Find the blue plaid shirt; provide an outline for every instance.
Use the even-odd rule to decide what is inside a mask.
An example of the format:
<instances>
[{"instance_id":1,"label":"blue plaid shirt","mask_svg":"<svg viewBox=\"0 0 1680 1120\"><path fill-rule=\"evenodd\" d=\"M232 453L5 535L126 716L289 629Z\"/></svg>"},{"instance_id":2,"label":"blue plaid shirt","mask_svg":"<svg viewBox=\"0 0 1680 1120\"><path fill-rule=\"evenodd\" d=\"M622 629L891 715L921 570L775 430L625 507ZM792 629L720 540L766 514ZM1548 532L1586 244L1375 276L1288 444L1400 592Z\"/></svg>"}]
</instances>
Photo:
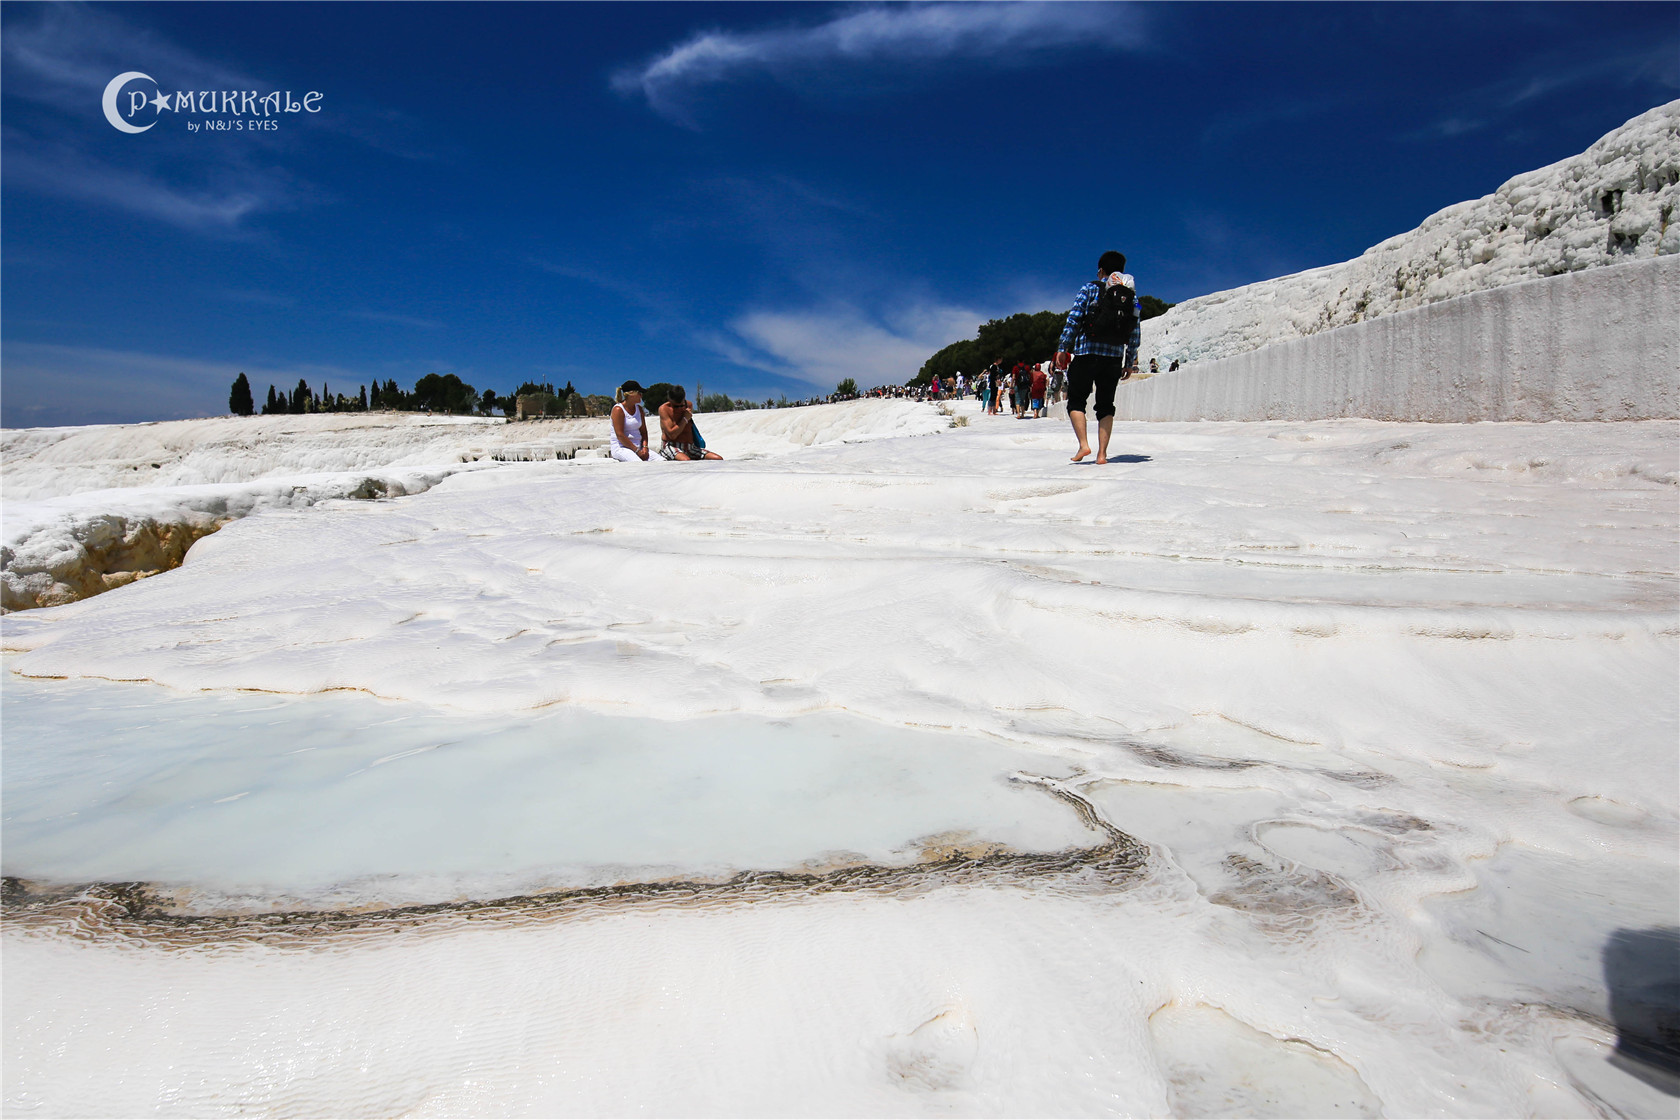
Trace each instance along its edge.
<instances>
[{"instance_id":1,"label":"blue plaid shirt","mask_svg":"<svg viewBox=\"0 0 1680 1120\"><path fill-rule=\"evenodd\" d=\"M1091 341L1084 335L1083 326L1089 316L1093 313L1102 288L1102 281L1091 281L1084 284L1077 294L1058 344L1058 350L1076 355L1095 354L1100 356L1123 357L1129 352L1134 358L1141 343L1141 304L1134 291L1134 309L1139 324L1134 328L1129 345L1109 344Z\"/></svg>"}]
</instances>

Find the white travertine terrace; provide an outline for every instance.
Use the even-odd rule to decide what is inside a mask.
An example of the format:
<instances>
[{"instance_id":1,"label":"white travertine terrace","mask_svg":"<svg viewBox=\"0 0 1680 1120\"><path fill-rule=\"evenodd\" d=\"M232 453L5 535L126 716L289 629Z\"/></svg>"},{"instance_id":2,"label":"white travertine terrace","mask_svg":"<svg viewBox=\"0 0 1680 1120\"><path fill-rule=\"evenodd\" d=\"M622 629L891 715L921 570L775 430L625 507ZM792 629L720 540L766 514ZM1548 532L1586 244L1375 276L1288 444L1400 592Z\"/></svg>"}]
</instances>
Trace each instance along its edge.
<instances>
[{"instance_id":1,"label":"white travertine terrace","mask_svg":"<svg viewBox=\"0 0 1680 1120\"><path fill-rule=\"evenodd\" d=\"M1186 364L1225 357L1463 295L1548 276L1680 252L1680 100L1649 110L1606 135L1581 154L1512 178L1490 195L1444 208L1410 231L1385 240L1355 259L1188 300L1145 324L1141 354L1144 366L1154 356L1165 371L1174 360Z\"/></svg>"},{"instance_id":2,"label":"white travertine terrace","mask_svg":"<svg viewBox=\"0 0 1680 1120\"><path fill-rule=\"evenodd\" d=\"M1391 419L1118 422L1109 465L1071 464L1067 426L891 400L702 418L725 463L495 462L487 450L532 444L531 430L408 418L295 418L6 433L5 578L38 597L136 546L88 534L234 518L160 574L1 619L5 716L4 1111L19 1115L1673 1115L1659 1077L1611 1060L1618 1031L1666 996L1651 983L1673 961L1680 826L1680 579L1680 423L1426 423ZM1673 105L1639 118L1580 158L1520 179L1352 262L1175 310L1182 344L1286 348L1440 322L1547 269L1627 276L1674 250L1659 205L1672 194Z\"/></svg>"},{"instance_id":3,"label":"white travertine terrace","mask_svg":"<svg viewBox=\"0 0 1680 1120\"><path fill-rule=\"evenodd\" d=\"M1619 939L1672 922L1677 818L1676 424L1121 423L1110 466L1073 466L1063 425L980 417L965 427L709 464L519 463L455 474L402 499L261 509L197 543L182 567L81 602L6 615L6 873L156 876L159 891L241 887L241 911L477 899L581 881L562 847L569 805L609 775L624 811L590 798L592 857L628 884L686 870L648 847L645 821L757 820L723 871L800 854L820 834L869 852L823 817L846 781L898 782L891 757L838 742L801 750L829 718L999 744L1027 762L972 755L969 786L1048 774L1148 852L1137 875L944 873L833 890L739 888L539 909L374 922L340 932L323 919L227 931L127 920L97 899L5 924L5 1090L10 1111L131 1115L232 1109L273 1114L723 1112L1406 1115L1547 1115L1661 1110L1659 1092L1611 1065L1606 955ZM963 817L883 794L887 847L958 826L976 839L1060 845L1057 802L1002 787ZM762 723L774 764L709 763L708 718ZM72 708L72 740L32 740L15 672ZM586 714L587 737L553 747L590 769L572 788L537 734L552 711ZM198 696L253 709L217 737L183 721ZM807 424L886 426L881 414L840 404L805 410ZM714 420L709 436L726 454L759 417ZM932 405L889 404L907 430L948 422ZM155 689L157 702L102 707L103 690ZM780 792L786 811L746 814L755 787ZM1010 804L1050 817L1026 831Z\"/></svg>"},{"instance_id":4,"label":"white travertine terrace","mask_svg":"<svg viewBox=\"0 0 1680 1120\"><path fill-rule=\"evenodd\" d=\"M1174 372L1123 383L1116 394L1117 417L1133 420L1302 420L1356 417L1385 420L1466 423L1480 421L1606 421L1680 419L1680 256L1670 255L1509 284L1201 362Z\"/></svg>"}]
</instances>

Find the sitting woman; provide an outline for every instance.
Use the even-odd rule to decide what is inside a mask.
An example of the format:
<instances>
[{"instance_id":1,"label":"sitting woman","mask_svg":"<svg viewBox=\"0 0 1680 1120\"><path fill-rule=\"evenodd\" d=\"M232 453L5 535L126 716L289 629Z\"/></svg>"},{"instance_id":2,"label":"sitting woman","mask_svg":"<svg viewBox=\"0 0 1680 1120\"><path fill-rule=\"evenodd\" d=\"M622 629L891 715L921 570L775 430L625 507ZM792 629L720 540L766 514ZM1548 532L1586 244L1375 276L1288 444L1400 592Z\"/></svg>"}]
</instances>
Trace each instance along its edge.
<instances>
[{"instance_id":1,"label":"sitting woman","mask_svg":"<svg viewBox=\"0 0 1680 1120\"><path fill-rule=\"evenodd\" d=\"M649 455L647 443L646 414L642 404L642 388L636 380L628 380L619 388L619 402L614 405L611 414L611 431L609 437L609 451L613 459L626 462L646 461Z\"/></svg>"},{"instance_id":2,"label":"sitting woman","mask_svg":"<svg viewBox=\"0 0 1680 1120\"><path fill-rule=\"evenodd\" d=\"M693 413L683 388L673 385L668 392L668 400L659 409L663 442L662 457L668 460L688 461L695 460L721 460L722 456L701 446L693 421Z\"/></svg>"}]
</instances>

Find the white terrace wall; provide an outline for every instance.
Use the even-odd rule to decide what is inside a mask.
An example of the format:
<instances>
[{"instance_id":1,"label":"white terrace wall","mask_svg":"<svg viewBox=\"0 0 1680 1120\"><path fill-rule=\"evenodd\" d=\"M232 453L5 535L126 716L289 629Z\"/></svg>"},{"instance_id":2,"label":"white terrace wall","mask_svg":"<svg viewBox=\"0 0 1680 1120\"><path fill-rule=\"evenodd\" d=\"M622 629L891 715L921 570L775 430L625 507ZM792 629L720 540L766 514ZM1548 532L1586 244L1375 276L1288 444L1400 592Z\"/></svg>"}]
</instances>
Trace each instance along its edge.
<instances>
[{"instance_id":1,"label":"white terrace wall","mask_svg":"<svg viewBox=\"0 0 1680 1120\"><path fill-rule=\"evenodd\" d=\"M1350 417L1405 421L1578 421L1680 418L1680 256L1671 255L1538 279L1466 295L1195 365L1118 387L1117 418L1135 420L1298 420Z\"/></svg>"}]
</instances>

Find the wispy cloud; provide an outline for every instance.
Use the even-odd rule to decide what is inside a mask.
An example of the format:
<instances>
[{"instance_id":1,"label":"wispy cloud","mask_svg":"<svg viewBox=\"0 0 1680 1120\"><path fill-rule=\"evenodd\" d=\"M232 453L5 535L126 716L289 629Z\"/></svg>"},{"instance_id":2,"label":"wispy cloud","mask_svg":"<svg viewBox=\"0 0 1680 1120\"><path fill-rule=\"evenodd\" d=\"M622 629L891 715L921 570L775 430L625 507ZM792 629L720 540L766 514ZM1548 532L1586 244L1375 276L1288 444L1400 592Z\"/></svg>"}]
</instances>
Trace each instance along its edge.
<instances>
[{"instance_id":1,"label":"wispy cloud","mask_svg":"<svg viewBox=\"0 0 1680 1120\"><path fill-rule=\"evenodd\" d=\"M1182 224L1185 252L1181 260L1168 263L1174 283L1182 289L1203 293L1223 291L1267 278L1293 274L1316 263L1305 256L1309 250L1290 238L1281 238L1232 213L1183 202L1177 208L1177 218ZM1152 283L1140 273L1140 286L1146 294Z\"/></svg>"},{"instance_id":2,"label":"wispy cloud","mask_svg":"<svg viewBox=\"0 0 1680 1120\"><path fill-rule=\"evenodd\" d=\"M345 318L426 330L438 330L448 326L444 322L408 314L364 308L328 308L317 312L325 314L336 314ZM298 300L292 295L245 289L217 289L214 294L229 301L261 307L288 309L298 306Z\"/></svg>"},{"instance_id":3,"label":"wispy cloud","mask_svg":"<svg viewBox=\"0 0 1680 1120\"><path fill-rule=\"evenodd\" d=\"M215 237L245 236L252 215L291 208L313 192L283 170L257 165L258 153L249 145L206 145L160 130L125 148L90 144L85 129L59 129L51 142L8 125L5 135L7 181L38 193L101 205ZM111 12L78 4L43 5L33 21L19 19L8 25L3 47L9 91L83 122L95 121L101 91L114 74L141 66L175 88L208 89L257 88L251 77L196 55Z\"/></svg>"},{"instance_id":4,"label":"wispy cloud","mask_svg":"<svg viewBox=\"0 0 1680 1120\"><path fill-rule=\"evenodd\" d=\"M1668 96L1680 90L1680 54L1675 37L1659 43L1622 44L1617 48L1565 57L1551 55L1525 61L1523 73L1475 88L1453 99L1451 106L1426 124L1399 137L1411 141L1455 138L1499 125L1535 101L1585 86L1605 84L1627 87L1646 85Z\"/></svg>"},{"instance_id":5,"label":"wispy cloud","mask_svg":"<svg viewBox=\"0 0 1680 1120\"><path fill-rule=\"evenodd\" d=\"M2 344L6 391L0 401L0 424L9 427L131 422L137 419L180 419L226 413L227 395L236 374L244 371L260 399L269 384L291 388L301 379L315 386L323 382L348 388L374 380L368 373L329 365L270 366L101 348L7 341Z\"/></svg>"},{"instance_id":6,"label":"wispy cloud","mask_svg":"<svg viewBox=\"0 0 1680 1120\"><path fill-rule=\"evenodd\" d=\"M596 268L532 257L528 259L533 266L545 272L581 282L618 296L639 307L650 308L659 305L653 293L645 283L636 283Z\"/></svg>"},{"instance_id":7,"label":"wispy cloud","mask_svg":"<svg viewBox=\"0 0 1680 1120\"><path fill-rule=\"evenodd\" d=\"M857 308L843 307L789 311L756 310L742 315L731 324L732 336L713 333L700 337L698 341L735 364L807 383L828 392L844 378L853 377L860 386L901 383L915 374L934 351L955 340L971 336L986 316L955 307L918 307L901 311L888 318L870 316Z\"/></svg>"},{"instance_id":8,"label":"wispy cloud","mask_svg":"<svg viewBox=\"0 0 1680 1120\"><path fill-rule=\"evenodd\" d=\"M296 305L296 299L292 296L256 290L234 289L223 289L216 293L222 298L235 302L267 307L290 308Z\"/></svg>"},{"instance_id":9,"label":"wispy cloud","mask_svg":"<svg viewBox=\"0 0 1680 1120\"><path fill-rule=\"evenodd\" d=\"M164 82L177 82L180 89L221 89L252 88L249 77L176 46L143 27L103 10L76 3L41 5L36 22L17 21L8 25L2 51L12 74L11 92L78 114L88 113L111 78L143 61Z\"/></svg>"},{"instance_id":10,"label":"wispy cloud","mask_svg":"<svg viewBox=\"0 0 1680 1120\"><path fill-rule=\"evenodd\" d=\"M1486 124L1486 120L1451 116L1438 121L1431 126L1436 133L1442 137L1449 138L1481 130Z\"/></svg>"},{"instance_id":11,"label":"wispy cloud","mask_svg":"<svg viewBox=\"0 0 1680 1120\"><path fill-rule=\"evenodd\" d=\"M273 89L285 83L262 78L192 52L107 9L69 2L41 5L35 22L19 19L8 25L0 51L10 69L8 91L81 117L91 113L108 80L119 73L139 67L171 90ZM312 127L350 137L366 145L403 158L421 160L437 158L441 152L424 136L422 122L402 110L382 105L342 105L334 98L336 109L311 120ZM283 132L249 135L247 143L285 144Z\"/></svg>"},{"instance_id":12,"label":"wispy cloud","mask_svg":"<svg viewBox=\"0 0 1680 1120\"><path fill-rule=\"evenodd\" d=\"M369 310L352 310L344 313L349 317L367 321L405 326L421 329L441 329L445 324L436 321L409 315Z\"/></svg>"},{"instance_id":13,"label":"wispy cloud","mask_svg":"<svg viewBox=\"0 0 1680 1120\"><path fill-rule=\"evenodd\" d=\"M1312 98L1282 97L1261 104L1237 105L1215 115L1202 130L1201 140L1204 145L1217 147L1228 143L1240 136L1255 131L1281 131L1311 118L1327 114L1341 107L1341 99L1333 97Z\"/></svg>"},{"instance_id":14,"label":"wispy cloud","mask_svg":"<svg viewBox=\"0 0 1680 1120\"><path fill-rule=\"evenodd\" d=\"M770 175L770 181L790 194L813 207L856 216L872 216L871 210L856 200L846 197L837 191L825 190L800 179L781 174Z\"/></svg>"},{"instance_id":15,"label":"wispy cloud","mask_svg":"<svg viewBox=\"0 0 1680 1120\"><path fill-rule=\"evenodd\" d=\"M215 237L244 236L257 216L328 200L328 195L277 164L276 157L302 141L303 134L285 130L242 135L239 143L210 143L177 130L156 127L138 143L113 145L91 142L87 127L54 128L55 139L43 142L34 132L7 126L4 143L8 181L38 193L96 203ZM9 21L0 51L7 67L7 92L58 112L85 126L98 121L100 96L113 75L137 68L154 76L164 90L270 89L278 85L187 50L110 10L73 3L39 5L33 17ZM334 133L401 157L428 158L417 121L393 109L343 107L310 120L311 129Z\"/></svg>"},{"instance_id":16,"label":"wispy cloud","mask_svg":"<svg viewBox=\"0 0 1680 1120\"><path fill-rule=\"evenodd\" d=\"M197 232L223 236L245 234L244 219L253 213L291 208L308 192L299 190L292 178L276 171L262 173L239 167L220 168L208 177L218 181L194 188L175 184L156 171L113 166L66 144L41 144L8 127L6 134L6 174L10 184L50 195L100 204Z\"/></svg>"},{"instance_id":17,"label":"wispy cloud","mask_svg":"<svg viewBox=\"0 0 1680 1120\"><path fill-rule=\"evenodd\" d=\"M1676 51L1676 39L1671 37L1666 42L1633 46L1626 50L1588 61L1572 61L1543 66L1536 74L1506 83L1492 90L1502 108L1513 108L1542 97L1586 83L1608 79L1618 84L1629 85L1646 82L1671 90L1680 89L1680 52Z\"/></svg>"},{"instance_id":18,"label":"wispy cloud","mask_svg":"<svg viewBox=\"0 0 1680 1120\"><path fill-rule=\"evenodd\" d=\"M661 115L692 126L688 100L698 88L757 72L788 83L800 82L818 69L838 65L897 63L921 67L951 59L982 59L1015 62L1048 50L1083 48L1132 48L1143 44L1142 22L1131 5L1104 3L939 3L851 8L820 24L740 32L715 30L699 33L646 63L614 74L612 86L621 93L641 96Z\"/></svg>"}]
</instances>

